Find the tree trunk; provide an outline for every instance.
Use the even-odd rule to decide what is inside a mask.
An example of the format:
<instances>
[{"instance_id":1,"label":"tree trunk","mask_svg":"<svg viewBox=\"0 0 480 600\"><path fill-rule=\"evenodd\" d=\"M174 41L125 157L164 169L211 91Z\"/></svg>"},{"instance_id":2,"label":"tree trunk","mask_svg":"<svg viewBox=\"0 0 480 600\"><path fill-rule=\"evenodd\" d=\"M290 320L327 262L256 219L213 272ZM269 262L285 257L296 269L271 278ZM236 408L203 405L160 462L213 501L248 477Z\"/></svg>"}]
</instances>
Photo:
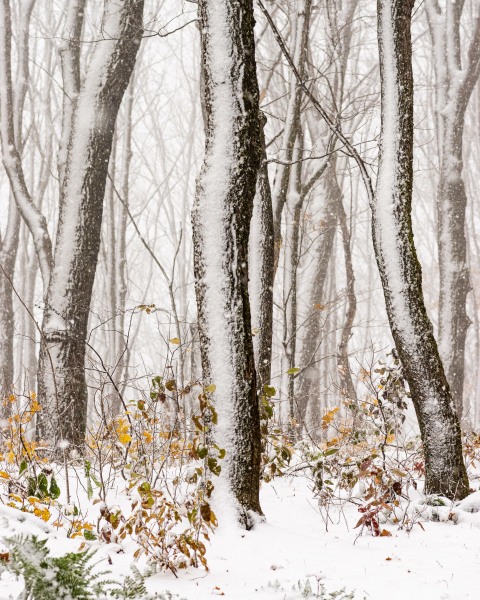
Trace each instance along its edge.
<instances>
[{"instance_id":1,"label":"tree trunk","mask_svg":"<svg viewBox=\"0 0 480 600\"><path fill-rule=\"evenodd\" d=\"M307 413L310 402L318 398L320 391L320 370L316 360L320 346L325 315L324 311L325 301L325 284L335 235L338 216L336 189L332 184L332 180L335 176L335 162L332 158L325 172L323 189L324 201L323 210L319 220L322 228L316 251L315 272L311 287L309 306L310 312L306 325L299 365L302 370L298 378L297 400L298 420L302 425L307 426Z\"/></svg>"},{"instance_id":2,"label":"tree trunk","mask_svg":"<svg viewBox=\"0 0 480 600\"><path fill-rule=\"evenodd\" d=\"M218 415L218 425L213 427L212 434L217 444L227 450L219 486L233 499L237 516L246 528L253 525L248 512L261 513L259 497L260 443L260 425L248 289L248 240L258 172L263 153L258 103L259 99L255 57L253 4L251 0L243 0L233 3L222 0L201 0L199 4L206 125L206 142L204 163L198 180L195 201L192 214L195 280L203 372L206 385L215 384L217 390L212 394Z\"/></svg>"},{"instance_id":3,"label":"tree trunk","mask_svg":"<svg viewBox=\"0 0 480 600\"><path fill-rule=\"evenodd\" d=\"M299 127L302 93L302 89L294 74L290 76L290 94L282 141L284 152L282 156L282 164L279 164L275 175L272 195L274 227L274 270L276 271L282 242L281 235L281 220L283 208L286 201L290 178L291 163ZM311 10L311 0L297 0L295 10L296 14L293 59L294 63L302 78L304 77L309 35Z\"/></svg>"},{"instance_id":4,"label":"tree trunk","mask_svg":"<svg viewBox=\"0 0 480 600\"><path fill-rule=\"evenodd\" d=\"M355 281L352 258L351 247L351 232L348 225L341 192L339 187L338 210L338 220L342 235L342 243L344 255L346 279L346 287L345 292L346 306L345 317L342 329L340 343L338 348L337 361L338 370L342 395L347 398L350 402L356 405L357 399L356 391L353 383L349 360L348 345L352 333L353 325L356 313L356 306Z\"/></svg>"},{"instance_id":5,"label":"tree trunk","mask_svg":"<svg viewBox=\"0 0 480 600\"><path fill-rule=\"evenodd\" d=\"M13 291L12 286L19 239L20 215L12 195L10 195L7 229L3 240L0 237L0 305L1 309L0 322L0 413L4 416L8 416L10 403L6 402L2 407L2 400L11 394L14 381L14 350L13 346L14 332Z\"/></svg>"},{"instance_id":6,"label":"tree trunk","mask_svg":"<svg viewBox=\"0 0 480 600\"><path fill-rule=\"evenodd\" d=\"M6 403L5 407L1 406L2 399L11 393L15 375L14 368L14 336L15 322L13 306L13 279L18 250L21 215L16 205L14 196L10 193L7 224L4 239L0 238L0 400L0 411L4 416L10 413L10 403ZM29 26L35 0L28 0L21 11L17 47L17 62L16 85L13 93L10 68L11 70L11 37L10 6L3 6L6 22L1 25L5 28L1 46L2 55L5 70L2 74L7 80L3 93L5 99L1 106L0 110L7 110L6 120L2 119L2 144L6 144L13 139L19 157L23 149L23 109L27 89L29 68ZM4 154L5 158L13 151L9 148Z\"/></svg>"},{"instance_id":7,"label":"tree trunk","mask_svg":"<svg viewBox=\"0 0 480 600\"><path fill-rule=\"evenodd\" d=\"M470 320L466 311L467 296L471 289L467 257L467 244L465 226L467 199L463 177L463 134L466 109L474 87L478 79L480 62L480 14L473 23L473 33L465 65L461 60L461 47L460 24L465 2L447 3L443 11L435 0L426 0L426 9L432 40L436 88L436 112L440 154L440 174L437 195L438 235L440 283L439 298L439 349L460 420L463 414L463 395L465 364L465 344Z\"/></svg>"},{"instance_id":8,"label":"tree trunk","mask_svg":"<svg viewBox=\"0 0 480 600\"><path fill-rule=\"evenodd\" d=\"M387 312L393 336L409 386L421 431L425 457L426 476L425 489L427 493L437 493L453 498L461 498L468 494L468 479L463 461L460 428L449 387L423 300L421 267L417 258L413 237L411 214L413 175L413 91L411 25L411 16L414 0L378 0L378 41L380 58L382 115L380 160L376 193L372 203L372 221L374 248L384 291Z\"/></svg>"},{"instance_id":9,"label":"tree trunk","mask_svg":"<svg viewBox=\"0 0 480 600\"><path fill-rule=\"evenodd\" d=\"M273 317L274 250L274 235L272 201L271 191L266 160L265 143L263 127L261 133L263 152L263 159L258 173L257 184L250 230L249 245L249 289L254 349L259 392L263 390L264 385L269 384L271 376Z\"/></svg>"},{"instance_id":10,"label":"tree trunk","mask_svg":"<svg viewBox=\"0 0 480 600\"><path fill-rule=\"evenodd\" d=\"M100 242L103 205L108 165L117 114L134 66L142 34L143 0L105 0L103 24L105 38L97 43L85 82L79 94L70 132L65 170L60 193L60 210L53 265L47 294L42 331L38 379L39 398L44 410L39 415L38 436L53 443L61 437L74 446L81 447L84 441L87 411L87 391L84 367L89 312Z\"/></svg>"}]
</instances>

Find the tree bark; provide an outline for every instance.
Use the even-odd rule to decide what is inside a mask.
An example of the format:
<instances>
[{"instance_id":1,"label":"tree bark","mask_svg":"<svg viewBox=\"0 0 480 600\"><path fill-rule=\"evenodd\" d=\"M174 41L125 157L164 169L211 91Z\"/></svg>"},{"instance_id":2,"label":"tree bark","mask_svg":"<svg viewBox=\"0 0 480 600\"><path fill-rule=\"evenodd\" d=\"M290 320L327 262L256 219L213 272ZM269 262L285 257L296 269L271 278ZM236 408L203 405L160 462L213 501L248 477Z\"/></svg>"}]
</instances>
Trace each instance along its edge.
<instances>
[{"instance_id":1,"label":"tree bark","mask_svg":"<svg viewBox=\"0 0 480 600\"><path fill-rule=\"evenodd\" d=\"M84 364L89 311L99 250L106 179L116 118L122 98L129 82L142 36L143 0L105 0L102 31L105 38L97 43L85 81L79 93L68 139L68 149L60 195L60 209L54 257L45 306L39 364L38 383L39 398L43 408L38 421L38 436L53 443L62 437L75 447L82 447L84 440L87 411L87 393ZM81 2L78 9L83 12Z\"/></svg>"},{"instance_id":2,"label":"tree bark","mask_svg":"<svg viewBox=\"0 0 480 600\"><path fill-rule=\"evenodd\" d=\"M378 40L380 60L382 115L380 160L376 192L372 205L372 223L374 248L384 291L387 312L393 336L410 390L420 427L424 449L426 473L425 489L427 493L437 493L453 498L461 498L467 495L469 490L467 474L463 461L460 428L452 397L423 300L421 267L417 258L413 237L411 214L413 175L413 91L411 25L411 14L415 0L378 0Z\"/></svg>"},{"instance_id":3,"label":"tree bark","mask_svg":"<svg viewBox=\"0 0 480 600\"><path fill-rule=\"evenodd\" d=\"M199 4L206 125L205 158L197 184L195 201L192 213L195 281L203 372L206 385L215 384L216 388L212 395L218 414L218 425L213 427L212 434L216 442L227 451L218 488L224 486L225 493L231 497L236 509L236 516L247 528L253 524L249 512L261 513L259 497L260 449L260 426L248 287L248 240L258 172L263 152L259 111L259 99L255 55L253 6L251 0L240 0L234 3L223 0L201 0Z\"/></svg>"},{"instance_id":4,"label":"tree bark","mask_svg":"<svg viewBox=\"0 0 480 600\"><path fill-rule=\"evenodd\" d=\"M254 334L253 343L256 362L257 382L259 392L263 391L263 386L270 383L271 373L273 318L274 249L274 230L273 221L272 198L266 159L265 142L263 127L261 127L261 142L263 149L263 159L258 174L250 231L249 244L249 291L251 311L252 327Z\"/></svg>"}]
</instances>

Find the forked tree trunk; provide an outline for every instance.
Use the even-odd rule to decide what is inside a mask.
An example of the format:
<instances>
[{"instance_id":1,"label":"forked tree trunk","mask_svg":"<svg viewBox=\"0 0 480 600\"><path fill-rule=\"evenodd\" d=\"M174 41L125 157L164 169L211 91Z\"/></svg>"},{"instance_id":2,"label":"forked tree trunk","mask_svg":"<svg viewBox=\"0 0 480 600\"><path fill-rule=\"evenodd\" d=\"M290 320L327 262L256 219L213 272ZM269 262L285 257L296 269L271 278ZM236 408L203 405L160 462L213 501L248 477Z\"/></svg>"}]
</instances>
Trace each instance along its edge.
<instances>
[{"instance_id":1,"label":"forked tree trunk","mask_svg":"<svg viewBox=\"0 0 480 600\"><path fill-rule=\"evenodd\" d=\"M204 163L197 183L196 197L192 214L195 280L204 381L217 387L212 396L218 413L218 425L213 427L212 434L216 442L227 451L218 485L232 499L239 519L247 527L251 526L250 511L261 513L259 499L260 425L248 289L248 250L249 232L259 166L263 154L255 55L253 6L251 0L240 0L234 3L224 0L201 0L199 5L206 126L206 142Z\"/></svg>"},{"instance_id":2,"label":"forked tree trunk","mask_svg":"<svg viewBox=\"0 0 480 600\"><path fill-rule=\"evenodd\" d=\"M60 210L54 257L45 306L39 364L38 383L39 397L43 408L38 421L38 436L53 443L62 437L75 447L81 447L84 441L87 411L87 390L85 378L85 347L92 290L98 257L106 180L116 118L122 98L129 82L142 36L143 0L105 0L102 32L105 38L97 43L85 82L80 90L71 123L64 174L60 192ZM80 1L79 10L84 11Z\"/></svg>"},{"instance_id":3,"label":"forked tree trunk","mask_svg":"<svg viewBox=\"0 0 480 600\"><path fill-rule=\"evenodd\" d=\"M465 225L467 198L463 176L463 134L466 110L480 71L480 13L472 23L473 34L464 65L461 60L462 50L461 46L460 23L465 2L447 2L443 12L437 0L426 0L426 7L432 40L436 83L436 106L440 156L440 176L437 195L438 233L440 286L439 301L439 349L460 419L463 414L463 395L465 364L465 345L468 328L471 322L467 314L467 296L471 289L467 257L467 243Z\"/></svg>"},{"instance_id":4,"label":"forked tree trunk","mask_svg":"<svg viewBox=\"0 0 480 600\"><path fill-rule=\"evenodd\" d=\"M385 296L387 312L393 336L410 389L421 431L425 457L426 477L425 492L442 494L451 498L461 498L468 494L468 479L463 461L460 428L452 397L423 300L421 267L417 258L413 237L411 214L413 175L413 91L411 25L411 16L414 0L378 0L378 41L380 58L382 117L380 162L375 197L372 202L374 247Z\"/></svg>"}]
</instances>

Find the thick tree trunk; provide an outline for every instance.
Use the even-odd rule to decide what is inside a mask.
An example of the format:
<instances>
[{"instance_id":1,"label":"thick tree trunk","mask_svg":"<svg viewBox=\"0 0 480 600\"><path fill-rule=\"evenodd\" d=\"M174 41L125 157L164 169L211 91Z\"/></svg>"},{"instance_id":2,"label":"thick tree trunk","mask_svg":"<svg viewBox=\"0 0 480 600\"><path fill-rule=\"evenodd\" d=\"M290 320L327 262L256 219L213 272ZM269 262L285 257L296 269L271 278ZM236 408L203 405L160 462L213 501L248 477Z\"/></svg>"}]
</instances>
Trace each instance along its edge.
<instances>
[{"instance_id":1,"label":"thick tree trunk","mask_svg":"<svg viewBox=\"0 0 480 600\"><path fill-rule=\"evenodd\" d=\"M409 386L421 431L425 457L426 477L425 490L429 493L438 493L453 498L461 498L468 494L468 479L463 461L460 428L452 397L423 300L421 267L418 261L413 239L411 211L413 176L413 77L412 73L411 16L414 0L378 0L378 36L381 76L382 121L380 161L375 198L372 202L373 241L385 297L387 312L393 336Z\"/></svg>"},{"instance_id":2,"label":"thick tree trunk","mask_svg":"<svg viewBox=\"0 0 480 600\"><path fill-rule=\"evenodd\" d=\"M69 137L68 150L60 196L60 210L54 258L45 306L39 364L38 385L40 401L44 409L39 415L38 436L53 443L61 437L74 446L81 447L84 441L87 411L87 392L84 369L86 340L90 305L99 249L106 179L117 113L133 69L142 34L143 0L106 0L103 23L104 40L98 42L83 86L80 91Z\"/></svg>"},{"instance_id":3,"label":"thick tree trunk","mask_svg":"<svg viewBox=\"0 0 480 600\"><path fill-rule=\"evenodd\" d=\"M255 57L253 5L251 0L240 0L234 3L223 0L200 0L199 7L205 100L206 130L205 160L198 180L192 218L193 230L195 279L204 381L217 387L212 396L218 413L218 424L211 433L218 444L227 450L219 485L234 500L238 519L248 528L251 524L249 512L261 513L259 499L260 425L248 289L248 240L258 172L263 154Z\"/></svg>"}]
</instances>

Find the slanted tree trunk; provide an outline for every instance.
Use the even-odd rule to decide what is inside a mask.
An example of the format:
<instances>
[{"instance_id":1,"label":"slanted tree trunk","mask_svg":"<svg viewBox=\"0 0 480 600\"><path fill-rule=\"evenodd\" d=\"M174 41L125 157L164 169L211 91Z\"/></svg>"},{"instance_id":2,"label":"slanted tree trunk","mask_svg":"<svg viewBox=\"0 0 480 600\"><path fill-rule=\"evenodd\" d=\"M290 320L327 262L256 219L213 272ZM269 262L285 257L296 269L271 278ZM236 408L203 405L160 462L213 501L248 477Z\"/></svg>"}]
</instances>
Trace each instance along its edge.
<instances>
[{"instance_id":1,"label":"slanted tree trunk","mask_svg":"<svg viewBox=\"0 0 480 600\"><path fill-rule=\"evenodd\" d=\"M247 527L251 526L250 511L261 513L259 499L260 425L248 289L248 240L258 172L263 154L255 55L253 5L251 0L240 0L234 3L223 0L200 0L199 5L206 126L205 158L198 182L192 217L193 231L195 281L203 372L206 383L215 385L217 390L212 394L218 415L218 425L213 427L212 434L217 444L227 450L219 485L233 499L239 520Z\"/></svg>"},{"instance_id":2,"label":"slanted tree trunk","mask_svg":"<svg viewBox=\"0 0 480 600\"><path fill-rule=\"evenodd\" d=\"M39 415L38 426L39 437L53 442L61 437L78 448L83 444L86 425L87 407L87 391L84 368L86 340L90 305L99 249L106 179L116 118L122 98L130 80L142 34L143 0L105 0L102 32L105 38L97 43L85 81L79 92L68 137L68 147L60 195L60 210L54 257L45 305L39 365L38 386L40 401L44 409ZM83 18L83 8L80 1L78 19ZM69 76L76 77L75 72L67 71Z\"/></svg>"},{"instance_id":3,"label":"slanted tree trunk","mask_svg":"<svg viewBox=\"0 0 480 600\"><path fill-rule=\"evenodd\" d=\"M413 175L413 91L411 25L411 16L414 0L378 0L378 40L380 59L382 115L380 160L376 192L372 205L372 219L374 248L384 291L387 312L393 336L410 389L421 431L425 457L426 477L425 492L442 494L452 498L461 498L468 494L468 479L463 461L460 428L452 397L423 300L421 267L417 258L413 237L411 214Z\"/></svg>"},{"instance_id":4,"label":"slanted tree trunk","mask_svg":"<svg viewBox=\"0 0 480 600\"><path fill-rule=\"evenodd\" d=\"M466 108L480 72L480 13L472 24L473 33L465 64L461 61L462 49L460 30L460 22L465 2L447 2L443 12L436 0L426 0L426 6L433 46L434 65L436 81L436 108L438 123L440 159L440 174L437 195L438 236L440 281L439 300L439 349L460 419L463 414L463 393L465 362L465 345L468 328L471 322L466 311L467 296L471 289L467 257L467 244L465 226L465 218L467 199L463 177L463 134Z\"/></svg>"}]
</instances>

